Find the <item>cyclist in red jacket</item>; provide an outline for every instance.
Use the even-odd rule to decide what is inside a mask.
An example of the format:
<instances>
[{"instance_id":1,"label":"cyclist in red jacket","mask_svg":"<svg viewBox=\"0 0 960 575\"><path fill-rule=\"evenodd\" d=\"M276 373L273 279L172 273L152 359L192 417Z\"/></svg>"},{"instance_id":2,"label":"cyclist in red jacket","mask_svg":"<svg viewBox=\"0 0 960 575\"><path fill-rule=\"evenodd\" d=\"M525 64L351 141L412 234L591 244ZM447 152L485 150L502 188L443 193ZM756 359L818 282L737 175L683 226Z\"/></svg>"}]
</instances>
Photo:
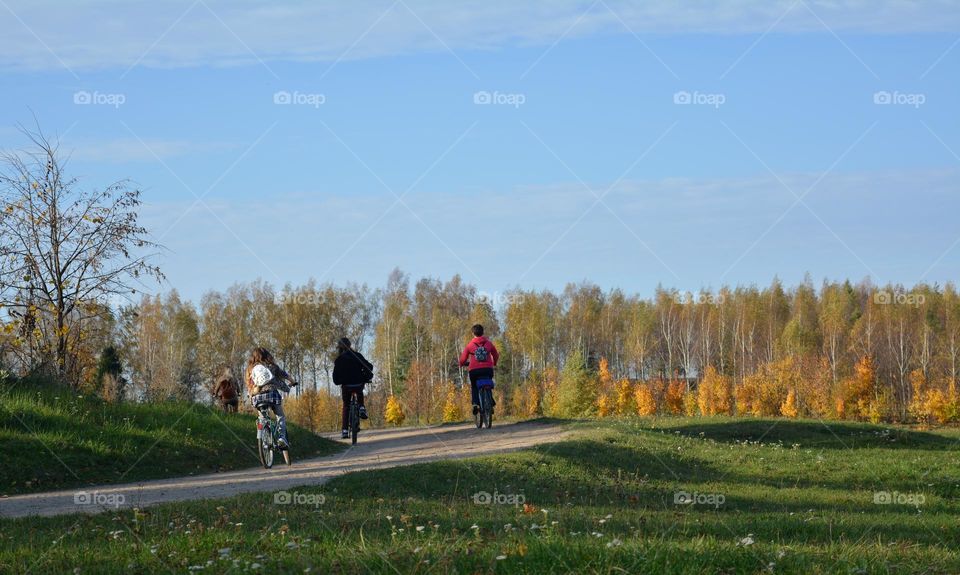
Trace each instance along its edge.
<instances>
[{"instance_id":1,"label":"cyclist in red jacket","mask_svg":"<svg viewBox=\"0 0 960 575\"><path fill-rule=\"evenodd\" d=\"M477 324L472 327L472 332L475 337L471 340L460 355L459 364L463 366L469 366L468 370L471 387L471 395L474 415L479 412L479 402L477 381L481 379L492 379L499 357L499 353L493 342L484 336L484 329L482 325Z\"/></svg>"}]
</instances>

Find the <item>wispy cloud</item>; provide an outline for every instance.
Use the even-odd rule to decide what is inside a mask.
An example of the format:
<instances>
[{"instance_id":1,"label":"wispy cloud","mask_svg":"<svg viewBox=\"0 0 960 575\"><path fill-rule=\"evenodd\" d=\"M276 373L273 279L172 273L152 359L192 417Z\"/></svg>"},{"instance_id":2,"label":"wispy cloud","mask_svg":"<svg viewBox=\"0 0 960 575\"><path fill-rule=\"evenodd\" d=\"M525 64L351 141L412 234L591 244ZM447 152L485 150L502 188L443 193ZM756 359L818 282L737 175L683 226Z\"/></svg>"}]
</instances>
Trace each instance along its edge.
<instances>
[{"instance_id":1,"label":"wispy cloud","mask_svg":"<svg viewBox=\"0 0 960 575\"><path fill-rule=\"evenodd\" d=\"M788 33L823 32L824 24L836 32L880 33L960 31L960 6L952 0L905 2L901 0L804 0L811 10L786 10L794 0L746 0L710 3L693 0L659 0L646 2L608 1L609 9L587 10L591 3L579 0L545 0L526 2L507 0L463 0L459 1L411 0L396 8L391 0L368 2L317 1L280 3L264 0L176 0L167 2L98 0L65 1L45 0L4 0L10 10L0 10L0 66L8 68L124 68L134 65L161 67L244 64L262 61L332 61L342 57L354 59L427 51L494 49L518 45L549 45L565 34L569 38L608 33L665 34L687 33L760 34L779 18L775 31Z\"/></svg>"}]
</instances>

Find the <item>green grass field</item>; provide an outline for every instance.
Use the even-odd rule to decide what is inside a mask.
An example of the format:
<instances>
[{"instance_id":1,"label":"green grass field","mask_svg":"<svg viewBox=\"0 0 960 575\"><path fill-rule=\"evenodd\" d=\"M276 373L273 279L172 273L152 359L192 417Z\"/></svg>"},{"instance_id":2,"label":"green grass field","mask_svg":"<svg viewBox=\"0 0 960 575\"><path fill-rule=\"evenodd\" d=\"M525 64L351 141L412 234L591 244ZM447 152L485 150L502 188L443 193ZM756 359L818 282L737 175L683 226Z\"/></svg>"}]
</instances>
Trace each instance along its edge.
<instances>
[{"instance_id":1,"label":"green grass field","mask_svg":"<svg viewBox=\"0 0 960 575\"><path fill-rule=\"evenodd\" d=\"M100 484L126 482L229 470L260 465L255 451L255 418L252 414L225 415L204 405L183 403L133 404L110 405L96 399L79 397L66 390L42 389L0 393L0 461L0 496ZM289 433L297 458L332 453L340 449L339 445L291 425Z\"/></svg>"},{"instance_id":2,"label":"green grass field","mask_svg":"<svg viewBox=\"0 0 960 575\"><path fill-rule=\"evenodd\" d=\"M557 444L512 454L345 475L324 486L100 515L0 521L0 572L152 573L157 572L244 573L257 572L458 573L960 573L960 431L923 432L860 424L701 418L579 422L569 424L578 434Z\"/></svg>"}]
</instances>

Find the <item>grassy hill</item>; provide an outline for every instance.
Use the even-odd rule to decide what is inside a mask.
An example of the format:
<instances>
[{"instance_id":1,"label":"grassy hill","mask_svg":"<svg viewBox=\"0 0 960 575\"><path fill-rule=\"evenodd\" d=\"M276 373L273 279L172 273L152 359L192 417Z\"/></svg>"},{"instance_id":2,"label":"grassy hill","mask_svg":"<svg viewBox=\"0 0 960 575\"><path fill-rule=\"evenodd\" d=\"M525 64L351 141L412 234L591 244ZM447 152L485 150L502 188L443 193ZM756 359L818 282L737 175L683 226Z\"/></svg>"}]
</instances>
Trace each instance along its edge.
<instances>
[{"instance_id":1,"label":"grassy hill","mask_svg":"<svg viewBox=\"0 0 960 575\"><path fill-rule=\"evenodd\" d=\"M157 404L108 404L94 398L80 397L64 389L19 389L0 394L0 491L0 496L105 483L115 483L222 471L259 465L255 450L255 417L249 414L225 415L204 405L173 402ZM332 453L340 449L336 444L291 424L289 432L295 458Z\"/></svg>"},{"instance_id":2,"label":"grassy hill","mask_svg":"<svg viewBox=\"0 0 960 575\"><path fill-rule=\"evenodd\" d=\"M960 499L960 431L919 432L897 427L806 421L698 418L571 422L578 434L560 443L505 455L349 474L322 486L291 490L290 495L268 493L100 515L0 521L0 571L20 572L34 565L37 571L123 573L174 572L530 573L960 573Z\"/></svg>"}]
</instances>

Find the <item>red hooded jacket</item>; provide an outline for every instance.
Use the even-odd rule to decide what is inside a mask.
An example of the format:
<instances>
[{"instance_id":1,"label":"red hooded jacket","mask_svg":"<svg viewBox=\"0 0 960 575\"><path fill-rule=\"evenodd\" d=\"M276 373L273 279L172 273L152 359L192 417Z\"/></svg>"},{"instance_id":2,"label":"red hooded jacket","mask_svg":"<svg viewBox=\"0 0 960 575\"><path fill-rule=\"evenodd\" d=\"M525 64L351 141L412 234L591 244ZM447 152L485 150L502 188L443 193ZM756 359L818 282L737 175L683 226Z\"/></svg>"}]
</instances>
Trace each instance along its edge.
<instances>
[{"instance_id":1,"label":"red hooded jacket","mask_svg":"<svg viewBox=\"0 0 960 575\"><path fill-rule=\"evenodd\" d=\"M460 359L460 365L467 364L469 358L469 370L484 368L492 368L496 366L499 358L499 353L493 342L484 336L479 336L470 341L461 354ZM476 348L482 344L488 352L488 356L487 361L481 362L477 361L475 355Z\"/></svg>"}]
</instances>

